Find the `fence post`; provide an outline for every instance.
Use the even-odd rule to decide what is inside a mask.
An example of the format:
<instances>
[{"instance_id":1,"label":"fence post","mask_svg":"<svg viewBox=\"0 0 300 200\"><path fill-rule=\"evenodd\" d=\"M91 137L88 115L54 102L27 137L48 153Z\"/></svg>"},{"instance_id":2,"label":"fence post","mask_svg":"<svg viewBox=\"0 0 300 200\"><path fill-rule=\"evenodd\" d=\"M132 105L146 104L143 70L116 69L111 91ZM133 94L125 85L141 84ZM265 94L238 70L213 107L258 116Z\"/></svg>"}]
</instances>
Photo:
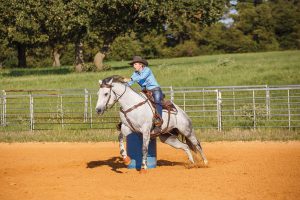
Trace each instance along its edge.
<instances>
[{"instance_id":1,"label":"fence post","mask_svg":"<svg viewBox=\"0 0 300 200\"><path fill-rule=\"evenodd\" d=\"M2 127L3 125L3 109L2 98L3 98L1 94L0 103L1 107L0 112L1 110L0 115L0 123Z\"/></svg>"},{"instance_id":2,"label":"fence post","mask_svg":"<svg viewBox=\"0 0 300 200\"><path fill-rule=\"evenodd\" d=\"M255 131L256 128L256 114L255 99L255 90L253 90L253 96L252 94L253 100L253 127Z\"/></svg>"},{"instance_id":3,"label":"fence post","mask_svg":"<svg viewBox=\"0 0 300 200\"><path fill-rule=\"evenodd\" d=\"M233 108L234 114L233 112L235 118L236 114L236 102L235 95L235 91L234 87L232 91L233 97Z\"/></svg>"},{"instance_id":4,"label":"fence post","mask_svg":"<svg viewBox=\"0 0 300 200\"><path fill-rule=\"evenodd\" d=\"M3 110L3 106L2 99L5 97L1 95L0 103L1 107L0 112L1 110L0 117L0 122L1 126L5 126L3 124L3 112L4 114Z\"/></svg>"},{"instance_id":5,"label":"fence post","mask_svg":"<svg viewBox=\"0 0 300 200\"><path fill-rule=\"evenodd\" d=\"M288 88L288 120L289 124L288 122L289 126L289 130L291 130L291 119L290 104L290 91Z\"/></svg>"},{"instance_id":6,"label":"fence post","mask_svg":"<svg viewBox=\"0 0 300 200\"><path fill-rule=\"evenodd\" d=\"M222 109L221 111L222 107L221 109L222 100L222 96L221 91L217 90L216 89L217 97L217 115L218 127L218 131L221 131L222 129Z\"/></svg>"},{"instance_id":7,"label":"fence post","mask_svg":"<svg viewBox=\"0 0 300 200\"><path fill-rule=\"evenodd\" d=\"M63 96L62 95L58 95L60 96L60 110L61 114L60 112L61 118L61 126L63 129L64 125L64 119L63 104Z\"/></svg>"},{"instance_id":8,"label":"fence post","mask_svg":"<svg viewBox=\"0 0 300 200\"><path fill-rule=\"evenodd\" d=\"M203 116L205 117L206 116L205 111L205 95L204 88L202 88L202 108Z\"/></svg>"},{"instance_id":9,"label":"fence post","mask_svg":"<svg viewBox=\"0 0 300 200\"><path fill-rule=\"evenodd\" d=\"M270 91L268 85L266 85L266 105L267 119L270 119Z\"/></svg>"},{"instance_id":10,"label":"fence post","mask_svg":"<svg viewBox=\"0 0 300 200\"><path fill-rule=\"evenodd\" d=\"M183 94L184 102L183 106L183 110L186 111L185 106L186 108L186 104L185 100L186 102L185 91Z\"/></svg>"},{"instance_id":11,"label":"fence post","mask_svg":"<svg viewBox=\"0 0 300 200\"><path fill-rule=\"evenodd\" d=\"M171 102L174 102L174 91L172 86L170 86L170 98Z\"/></svg>"},{"instance_id":12,"label":"fence post","mask_svg":"<svg viewBox=\"0 0 300 200\"><path fill-rule=\"evenodd\" d=\"M84 91L84 95L85 93L84 98L85 98L84 105L84 122L87 122L88 116L88 112L89 98L89 94L88 96L89 93L87 89L85 87Z\"/></svg>"},{"instance_id":13,"label":"fence post","mask_svg":"<svg viewBox=\"0 0 300 200\"><path fill-rule=\"evenodd\" d=\"M6 102L7 104L6 95L6 91L4 90L2 90L3 94L3 98L2 103L3 101L2 107L2 111L1 120L2 118L1 123L2 121L1 125L3 126L6 126Z\"/></svg>"},{"instance_id":14,"label":"fence post","mask_svg":"<svg viewBox=\"0 0 300 200\"><path fill-rule=\"evenodd\" d=\"M34 100L32 94L29 95L30 101L30 129L31 131L34 130Z\"/></svg>"},{"instance_id":15,"label":"fence post","mask_svg":"<svg viewBox=\"0 0 300 200\"><path fill-rule=\"evenodd\" d=\"M92 122L93 124L92 115L92 100L91 95L90 93L89 98L90 102L89 100L90 104L90 128L92 128Z\"/></svg>"}]
</instances>

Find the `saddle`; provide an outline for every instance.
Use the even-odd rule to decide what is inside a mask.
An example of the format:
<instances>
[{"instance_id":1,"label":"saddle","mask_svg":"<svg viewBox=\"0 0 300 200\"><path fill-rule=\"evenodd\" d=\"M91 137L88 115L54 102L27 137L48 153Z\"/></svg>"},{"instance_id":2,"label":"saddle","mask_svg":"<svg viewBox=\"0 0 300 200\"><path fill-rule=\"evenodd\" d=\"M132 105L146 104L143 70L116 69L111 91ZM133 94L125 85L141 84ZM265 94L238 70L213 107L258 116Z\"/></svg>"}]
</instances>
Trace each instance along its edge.
<instances>
[{"instance_id":1,"label":"saddle","mask_svg":"<svg viewBox=\"0 0 300 200\"><path fill-rule=\"evenodd\" d=\"M162 108L164 109L170 111L168 110L172 111L177 112L177 110L173 103L169 100L167 100L166 101L165 96L163 93ZM156 105L154 101L154 99L152 95L152 91L150 90L142 90L142 91L146 96L148 98L152 105L155 109L156 111Z\"/></svg>"},{"instance_id":2,"label":"saddle","mask_svg":"<svg viewBox=\"0 0 300 200\"><path fill-rule=\"evenodd\" d=\"M143 94L144 93L151 103L155 111L155 113L153 117L154 126L161 126L163 122L163 121L159 115L158 114L156 109L156 105L154 101L153 95L151 90L142 90ZM163 109L168 111L168 120L166 128L161 131L161 134L167 133L166 132L169 126L170 116L171 112L177 112L177 110L173 103L169 100L167 100L165 99L165 95L163 95L162 103L162 107Z\"/></svg>"}]
</instances>

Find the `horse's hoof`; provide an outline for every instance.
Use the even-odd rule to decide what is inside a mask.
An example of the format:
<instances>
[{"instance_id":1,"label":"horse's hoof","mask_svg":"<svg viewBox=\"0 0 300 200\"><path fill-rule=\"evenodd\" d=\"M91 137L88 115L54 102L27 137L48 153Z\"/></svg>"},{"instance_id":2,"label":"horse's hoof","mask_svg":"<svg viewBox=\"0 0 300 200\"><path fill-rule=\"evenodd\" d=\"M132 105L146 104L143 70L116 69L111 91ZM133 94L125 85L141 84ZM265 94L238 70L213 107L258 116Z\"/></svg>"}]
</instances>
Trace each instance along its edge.
<instances>
[{"instance_id":1,"label":"horse's hoof","mask_svg":"<svg viewBox=\"0 0 300 200\"><path fill-rule=\"evenodd\" d=\"M140 174L146 174L147 172L147 170L145 169L141 169L140 172Z\"/></svg>"},{"instance_id":2,"label":"horse's hoof","mask_svg":"<svg viewBox=\"0 0 300 200\"><path fill-rule=\"evenodd\" d=\"M129 156L125 156L127 157L123 158L123 161L125 165L129 165L131 162L131 158Z\"/></svg>"},{"instance_id":3,"label":"horse's hoof","mask_svg":"<svg viewBox=\"0 0 300 200\"><path fill-rule=\"evenodd\" d=\"M208 166L208 160L205 160L203 161L205 166Z\"/></svg>"}]
</instances>

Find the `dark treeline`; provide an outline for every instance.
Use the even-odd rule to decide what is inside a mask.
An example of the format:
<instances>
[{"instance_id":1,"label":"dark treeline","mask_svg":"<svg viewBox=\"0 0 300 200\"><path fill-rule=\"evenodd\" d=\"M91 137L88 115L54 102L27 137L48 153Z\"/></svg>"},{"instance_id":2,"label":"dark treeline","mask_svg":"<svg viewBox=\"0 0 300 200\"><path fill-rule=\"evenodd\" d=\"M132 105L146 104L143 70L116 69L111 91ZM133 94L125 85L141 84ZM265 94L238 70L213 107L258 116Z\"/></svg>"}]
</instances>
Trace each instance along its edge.
<instances>
[{"instance_id":1,"label":"dark treeline","mask_svg":"<svg viewBox=\"0 0 300 200\"><path fill-rule=\"evenodd\" d=\"M240 1L233 7L238 12L226 15L234 20L232 24L226 24L219 22L232 6L227 0L202 0L178 1L170 0L166 1L152 0L117 0L113 1L105 0L56 0L52 1L42 0L0 0L0 66L11 67L51 66L74 65L76 71L97 70L103 70L103 59L117 60L130 59L133 55L138 54L148 58L159 58L201 55L205 54L247 52L293 49L300 49L300 4L298 0L250 0Z\"/></svg>"}]
</instances>

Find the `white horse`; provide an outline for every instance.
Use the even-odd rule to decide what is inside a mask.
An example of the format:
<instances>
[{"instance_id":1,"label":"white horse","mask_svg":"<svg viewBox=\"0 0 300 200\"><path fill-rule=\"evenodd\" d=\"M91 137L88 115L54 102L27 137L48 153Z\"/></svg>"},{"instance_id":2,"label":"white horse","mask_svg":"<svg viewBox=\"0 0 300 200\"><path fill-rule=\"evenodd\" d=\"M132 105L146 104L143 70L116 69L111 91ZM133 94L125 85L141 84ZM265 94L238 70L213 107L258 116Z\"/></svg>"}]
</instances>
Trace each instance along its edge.
<instances>
[{"instance_id":1,"label":"white horse","mask_svg":"<svg viewBox=\"0 0 300 200\"><path fill-rule=\"evenodd\" d=\"M119 135L120 149L120 153L126 165L130 163L130 159L125 149L123 141L124 137L133 132L137 132L141 133L143 137L142 158L142 166L141 170L147 170L147 161L148 147L150 139L150 134L153 128L153 121L154 109L149 101L143 94L136 92L127 85L120 76L112 76L103 80L99 80L100 88L98 92L98 99L96 107L96 112L99 114L103 114L105 110L113 106L118 101L120 105L120 116L122 124L121 127L121 132ZM161 141L175 148L183 149L186 153L191 163L195 163L192 155L190 149L195 152L199 152L206 166L208 163L201 146L195 135L190 118L186 114L186 113L176 105L177 112L172 112L168 121L168 112L163 109L163 121L162 130L167 129L168 134L161 134L159 137ZM186 139L187 144L183 143L178 140L178 133L182 134Z\"/></svg>"}]
</instances>

